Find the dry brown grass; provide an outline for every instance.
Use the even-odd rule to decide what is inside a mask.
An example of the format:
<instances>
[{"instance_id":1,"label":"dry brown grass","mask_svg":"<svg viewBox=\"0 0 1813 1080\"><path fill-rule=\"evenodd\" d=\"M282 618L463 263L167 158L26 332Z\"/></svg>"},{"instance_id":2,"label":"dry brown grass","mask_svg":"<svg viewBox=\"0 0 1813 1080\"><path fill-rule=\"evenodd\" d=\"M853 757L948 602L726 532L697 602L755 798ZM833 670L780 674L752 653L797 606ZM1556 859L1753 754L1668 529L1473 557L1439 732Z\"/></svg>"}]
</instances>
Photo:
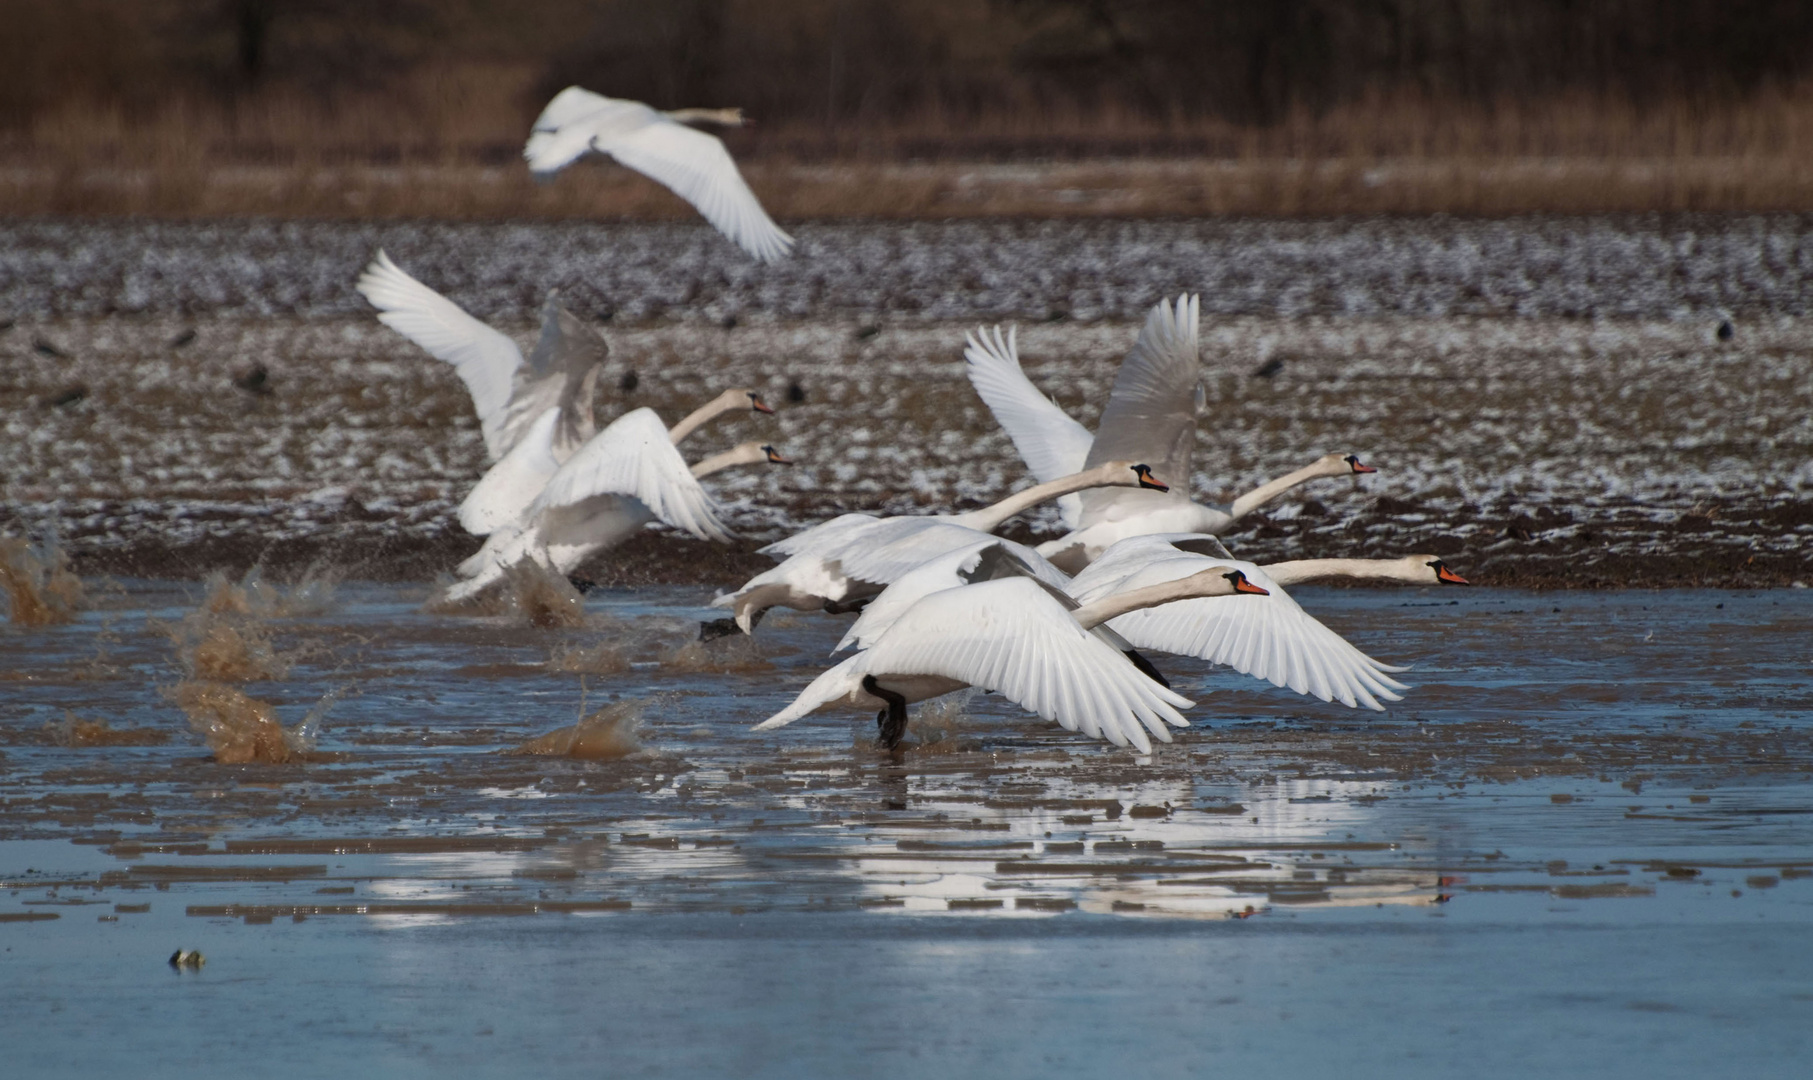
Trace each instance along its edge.
<instances>
[{"instance_id":1,"label":"dry brown grass","mask_svg":"<svg viewBox=\"0 0 1813 1080\"><path fill-rule=\"evenodd\" d=\"M1790 211L1813 206L1813 86L1799 86L1716 106L1685 102L1644 108L1577 95L1491 107L1440 103L1412 96L1378 97L1256 128L1200 117L1157 118L1123 109L1034 109L955 118L932 109L890 124L817 127L797 122L730 132L729 140L755 190L779 219L1027 216L1302 215L1441 212L1477 214L1667 210ZM324 103L282 95L168 108L146 121L118 110L69 103L0 141L0 203L12 214L234 217L652 220L691 217L690 209L657 185L621 168L581 166L545 185L535 183L518 161L534 69L494 63L420 73L389 95Z\"/></svg>"}]
</instances>

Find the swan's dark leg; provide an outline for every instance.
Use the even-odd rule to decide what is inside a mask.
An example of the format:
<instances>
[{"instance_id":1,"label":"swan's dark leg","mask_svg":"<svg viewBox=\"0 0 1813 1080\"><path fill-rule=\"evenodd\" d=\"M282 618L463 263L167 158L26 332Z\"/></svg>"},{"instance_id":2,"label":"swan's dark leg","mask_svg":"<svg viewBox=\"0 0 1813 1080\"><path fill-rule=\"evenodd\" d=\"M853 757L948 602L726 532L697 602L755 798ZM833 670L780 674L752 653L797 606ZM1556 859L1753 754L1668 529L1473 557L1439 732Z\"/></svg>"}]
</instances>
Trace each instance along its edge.
<instances>
[{"instance_id":1,"label":"swan's dark leg","mask_svg":"<svg viewBox=\"0 0 1813 1080\"><path fill-rule=\"evenodd\" d=\"M741 633L741 629L732 617L701 621L698 641L704 642L735 635Z\"/></svg>"},{"instance_id":2,"label":"swan's dark leg","mask_svg":"<svg viewBox=\"0 0 1813 1080\"><path fill-rule=\"evenodd\" d=\"M826 600L823 606L824 611L830 614L860 613L874 597L866 596L847 603L835 600Z\"/></svg>"},{"instance_id":3,"label":"swan's dark leg","mask_svg":"<svg viewBox=\"0 0 1813 1080\"><path fill-rule=\"evenodd\" d=\"M568 574L567 579L574 589L583 596L588 594L599 587L595 581L578 575Z\"/></svg>"},{"instance_id":4,"label":"swan's dark leg","mask_svg":"<svg viewBox=\"0 0 1813 1080\"><path fill-rule=\"evenodd\" d=\"M1137 650L1129 649L1124 651L1127 657L1139 671L1166 689L1171 689L1169 682L1155 666Z\"/></svg>"},{"instance_id":5,"label":"swan's dark leg","mask_svg":"<svg viewBox=\"0 0 1813 1080\"><path fill-rule=\"evenodd\" d=\"M881 687L872 675L865 675L861 684L864 691L886 702L887 708L878 712L877 720L880 731L878 741L881 746L888 749L895 749L904 735L907 721L905 696Z\"/></svg>"}]
</instances>

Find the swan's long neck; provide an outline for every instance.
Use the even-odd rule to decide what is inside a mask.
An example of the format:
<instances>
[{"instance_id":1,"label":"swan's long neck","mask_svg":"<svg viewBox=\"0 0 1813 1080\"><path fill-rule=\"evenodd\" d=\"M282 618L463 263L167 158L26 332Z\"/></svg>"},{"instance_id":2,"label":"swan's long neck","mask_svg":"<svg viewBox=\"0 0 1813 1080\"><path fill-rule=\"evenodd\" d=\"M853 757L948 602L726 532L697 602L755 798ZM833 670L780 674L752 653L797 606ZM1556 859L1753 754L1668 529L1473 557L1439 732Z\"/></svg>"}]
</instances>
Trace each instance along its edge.
<instances>
[{"instance_id":1,"label":"swan's long neck","mask_svg":"<svg viewBox=\"0 0 1813 1080\"><path fill-rule=\"evenodd\" d=\"M1330 558L1287 561L1263 566L1265 573L1279 586L1289 586L1312 580L1328 578L1353 578L1395 580L1423 584L1433 584L1438 579L1428 565L1429 557L1413 556L1400 559L1370 559Z\"/></svg>"},{"instance_id":2,"label":"swan's long neck","mask_svg":"<svg viewBox=\"0 0 1813 1080\"><path fill-rule=\"evenodd\" d=\"M1109 486L1131 486L1136 483L1129 466L1116 462L1027 488L987 507L949 516L947 520L985 532L992 532L1008 519L1029 508L1071 493L1091 488Z\"/></svg>"},{"instance_id":3,"label":"swan's long neck","mask_svg":"<svg viewBox=\"0 0 1813 1080\"><path fill-rule=\"evenodd\" d=\"M1086 630L1124 614L1178 600L1210 596L1233 596L1237 590L1234 584L1221 575L1230 568L1220 567L1188 577L1115 594L1077 608L1071 612L1072 617Z\"/></svg>"},{"instance_id":4,"label":"swan's long neck","mask_svg":"<svg viewBox=\"0 0 1813 1080\"><path fill-rule=\"evenodd\" d=\"M673 120L684 123L709 123L727 126L741 126L746 122L740 108L699 108L693 107L667 111L664 115Z\"/></svg>"},{"instance_id":5,"label":"swan's long neck","mask_svg":"<svg viewBox=\"0 0 1813 1080\"><path fill-rule=\"evenodd\" d=\"M1339 475L1339 470L1331 472L1330 464L1324 459L1268 482L1240 496L1232 503L1229 512L1232 519L1238 520L1293 488L1313 479L1331 475Z\"/></svg>"},{"instance_id":6,"label":"swan's long neck","mask_svg":"<svg viewBox=\"0 0 1813 1080\"><path fill-rule=\"evenodd\" d=\"M724 413L741 407L741 402L737 397L728 395L721 396L693 411L669 429L670 442L677 445L689 435L709 421Z\"/></svg>"},{"instance_id":7,"label":"swan's long neck","mask_svg":"<svg viewBox=\"0 0 1813 1080\"><path fill-rule=\"evenodd\" d=\"M736 466L754 464L768 460L765 452L758 446L744 445L703 459L690 467L693 477L700 478Z\"/></svg>"}]
</instances>

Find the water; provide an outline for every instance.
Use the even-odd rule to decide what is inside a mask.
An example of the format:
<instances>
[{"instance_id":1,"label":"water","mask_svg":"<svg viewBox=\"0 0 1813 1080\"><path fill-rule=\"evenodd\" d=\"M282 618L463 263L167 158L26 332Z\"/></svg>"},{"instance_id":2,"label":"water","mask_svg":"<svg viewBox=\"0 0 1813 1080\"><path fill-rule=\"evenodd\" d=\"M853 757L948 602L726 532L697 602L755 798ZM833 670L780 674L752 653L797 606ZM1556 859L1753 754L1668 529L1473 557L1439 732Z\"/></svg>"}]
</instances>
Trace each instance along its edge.
<instances>
[{"instance_id":1,"label":"water","mask_svg":"<svg viewBox=\"0 0 1813 1080\"><path fill-rule=\"evenodd\" d=\"M1189 661L1160 665L1198 704L1198 725L1147 759L1077 738L984 694L919 719L899 760L873 750L871 716L815 716L769 736L748 733L818 672L849 618L777 616L748 642L687 645L709 590L682 586L594 594L578 629L424 613L426 589L350 582L292 603L285 591L221 617L268 642L282 674L232 684L292 727L336 690L313 750L285 765L216 765L170 693L197 676L173 626L219 600L199 585L130 581L90 591L90 607L66 627L0 630L0 965L0 1036L23 1067L90 1073L324 1072L356 1055L362 1074L513 1074L526 1059L557 1075L1097 1075L1134 1064L1155 1077L1234 1069L1260 1075L1800 1075L1813 1025L1813 787L1813 595L1806 590L1531 593L1497 589L1297 590L1306 607L1376 657L1416 665L1408 698L1383 717L1325 705ZM617 761L585 761L498 753L621 702L640 703L639 751ZM67 714L165 742L68 748L53 741ZM178 972L164 962L177 947L202 950L206 966Z\"/></svg>"}]
</instances>

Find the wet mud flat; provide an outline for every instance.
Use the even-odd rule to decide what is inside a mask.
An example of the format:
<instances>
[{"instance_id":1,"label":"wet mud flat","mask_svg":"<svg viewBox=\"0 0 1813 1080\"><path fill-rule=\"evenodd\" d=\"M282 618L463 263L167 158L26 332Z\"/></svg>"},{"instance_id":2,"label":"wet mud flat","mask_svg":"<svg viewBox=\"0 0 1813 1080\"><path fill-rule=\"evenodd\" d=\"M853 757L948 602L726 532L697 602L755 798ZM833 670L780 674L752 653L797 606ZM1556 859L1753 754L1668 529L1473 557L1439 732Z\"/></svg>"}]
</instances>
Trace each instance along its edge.
<instances>
[{"instance_id":1,"label":"wet mud flat","mask_svg":"<svg viewBox=\"0 0 1813 1080\"><path fill-rule=\"evenodd\" d=\"M559 1073L594 1067L603 1045L627 1071L797 1073L800 1067L925 1076L981 1055L1006 1076L1089 1070L1138 1052L1156 1075L1193 1075L1206 1053L1266 1075L1295 1073L1337 1053L1360 1075L1447 1073L1464 1053L1486 1074L1790 1075L1807 1050L1806 962L1813 958L1813 675L1806 654L1813 608L1806 591L1299 590L1306 607L1376 657L1415 665L1406 699L1381 716L1329 706L1188 661L1159 664L1197 702L1196 725L1147 759L1077 739L983 693L918 711L900 757L874 750L872 718L827 715L759 736L748 731L819 671L848 618L779 616L753 640L691 641L706 591L685 586L594 592L581 625L542 630L505 617L451 617L422 611L425 588L369 584L267 592L255 582L232 589L140 581L97 592L73 623L0 634L0 936L7 946L9 1043L28 1062L139 1063L159 1074L248 1039L222 1002L285 1009L286 1023L256 1036L265 1052L309 1063L375 1045L379 1072L425 1059L467 1068L537 1048ZM280 763L225 764L187 687L205 679L261 704L286 728L317 725ZM592 759L520 752L590 715L624 737ZM74 1038L93 1011L119 1017L111 1043ZM205 967L175 972L164 961L176 947L201 949ZM237 633L239 667L197 645Z\"/></svg>"},{"instance_id":2,"label":"wet mud flat","mask_svg":"<svg viewBox=\"0 0 1813 1080\"><path fill-rule=\"evenodd\" d=\"M1757 586L1813 583L1813 322L1787 314L1745 322L1733 340L1720 342L1705 319L1442 316L1205 316L1205 371L1211 409L1200 424L1193 493L1220 501L1329 452L1356 453L1382 471L1359 482L1320 480L1248 519L1226 539L1238 554L1256 560L1433 552L1484 584L1541 586ZM196 579L221 566L296 576L308 564L335 564L351 577L428 582L478 548L453 511L486 466L476 421L452 371L364 314L313 317L121 315L21 322L0 334L0 533L57 539L81 573ZM722 420L687 444L695 458L746 439L773 440L797 465L727 471L709 483L745 542L723 548L652 530L582 571L605 585L684 583L730 586L770 564L753 549L801 526L849 510L909 514L983 504L1029 482L1011 445L963 377L962 339L978 322L827 317L719 325L688 319L603 323L613 363L597 408L602 421L641 405L675 418L728 386L754 386L781 410L776 417ZM1019 350L1032 379L1081 420L1093 424L1137 322L1019 322ZM1019 540L1056 535L1049 509L1009 526ZM527 347L534 327L505 324Z\"/></svg>"}]
</instances>

